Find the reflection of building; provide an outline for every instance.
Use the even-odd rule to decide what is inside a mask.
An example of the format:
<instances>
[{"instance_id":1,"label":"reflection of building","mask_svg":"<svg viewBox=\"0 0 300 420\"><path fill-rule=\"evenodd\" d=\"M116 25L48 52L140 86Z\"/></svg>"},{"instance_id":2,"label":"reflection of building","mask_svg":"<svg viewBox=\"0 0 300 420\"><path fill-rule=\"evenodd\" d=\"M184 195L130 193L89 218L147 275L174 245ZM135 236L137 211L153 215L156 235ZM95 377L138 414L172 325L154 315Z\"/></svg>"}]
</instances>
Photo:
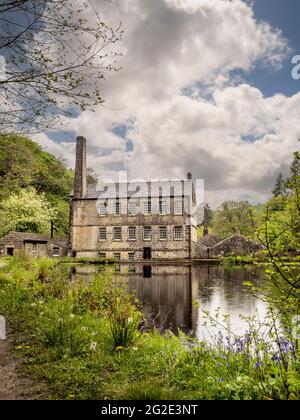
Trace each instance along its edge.
<instances>
[{"instance_id":1,"label":"reflection of building","mask_svg":"<svg viewBox=\"0 0 300 420\"><path fill-rule=\"evenodd\" d=\"M191 258L197 239L197 227L193 216L196 206L196 201L194 185L191 174L188 174L188 180L170 181L111 183L104 184L99 192L94 186L87 186L86 153L86 140L82 137L77 137L75 180L74 193L72 198L71 212L70 241L73 255L79 257L106 258L110 257L125 260Z\"/></svg>"},{"instance_id":2,"label":"reflection of building","mask_svg":"<svg viewBox=\"0 0 300 420\"><path fill-rule=\"evenodd\" d=\"M180 329L187 333L191 331L199 337L211 340L211 335L218 333L219 326L212 328L209 321L205 327L203 323L207 322L203 311L208 311L214 319L217 310L220 314L219 321L224 324L223 315L228 314L231 320L232 331L242 335L247 329L245 322L241 322L240 314L251 317L258 311L262 320L266 313L266 304L254 297L243 283L250 280L258 287L262 284L261 273L259 269L250 273L243 268L233 269L227 269L222 266L185 266L144 265L138 263L133 265L119 264L119 278L124 280L130 290L135 291L137 297L142 303L143 313L148 320L165 329L170 329L175 333ZM103 269L103 265L95 265L91 266L77 265L70 273L72 281L81 280L87 281L95 274ZM198 301L199 307L193 304Z\"/></svg>"},{"instance_id":3,"label":"reflection of building","mask_svg":"<svg viewBox=\"0 0 300 420\"><path fill-rule=\"evenodd\" d=\"M62 239L51 239L49 236L31 233L16 232L12 232L2 238L0 244L1 255L10 256L16 255L19 252L25 252L28 256L39 257L54 256L58 257L67 255L67 241Z\"/></svg>"},{"instance_id":4,"label":"reflection of building","mask_svg":"<svg viewBox=\"0 0 300 420\"><path fill-rule=\"evenodd\" d=\"M166 266L151 266L151 276L141 277L145 271L143 266L137 267L136 273L129 273L127 277L130 290L136 290L136 296L142 301L144 313L147 319L154 320L156 325L170 329L175 332L180 329L186 332L195 331L197 310L193 305L193 301L197 300L198 292L198 281L193 275L194 271L192 267Z\"/></svg>"}]
</instances>

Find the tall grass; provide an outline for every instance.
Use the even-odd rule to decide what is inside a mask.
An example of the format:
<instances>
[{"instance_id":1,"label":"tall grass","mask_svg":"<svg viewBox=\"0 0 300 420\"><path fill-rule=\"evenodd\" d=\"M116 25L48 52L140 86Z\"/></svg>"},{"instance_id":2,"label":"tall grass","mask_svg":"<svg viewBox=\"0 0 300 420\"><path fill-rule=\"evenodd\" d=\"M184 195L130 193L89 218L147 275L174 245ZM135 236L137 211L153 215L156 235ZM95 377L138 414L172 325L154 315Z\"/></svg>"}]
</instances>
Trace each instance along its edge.
<instances>
[{"instance_id":1,"label":"tall grass","mask_svg":"<svg viewBox=\"0 0 300 420\"><path fill-rule=\"evenodd\" d=\"M149 333L142 333L143 318L134 296L129 294L113 270L108 268L89 282L80 281L70 282L66 268L52 260L22 261L11 258L6 267L0 268L0 313L6 316L9 325L22 334L23 339L18 344L16 351L22 351L27 363L27 370L38 379L46 380L53 397L67 399L221 399L299 399L300 382L299 377L299 350L297 340L292 341L272 330L269 337L273 342L266 341L266 336L261 336L250 319L248 333L244 337L224 336L219 335L214 346L192 339L181 333L177 336L166 330L163 335L156 329Z\"/></svg>"}]
</instances>

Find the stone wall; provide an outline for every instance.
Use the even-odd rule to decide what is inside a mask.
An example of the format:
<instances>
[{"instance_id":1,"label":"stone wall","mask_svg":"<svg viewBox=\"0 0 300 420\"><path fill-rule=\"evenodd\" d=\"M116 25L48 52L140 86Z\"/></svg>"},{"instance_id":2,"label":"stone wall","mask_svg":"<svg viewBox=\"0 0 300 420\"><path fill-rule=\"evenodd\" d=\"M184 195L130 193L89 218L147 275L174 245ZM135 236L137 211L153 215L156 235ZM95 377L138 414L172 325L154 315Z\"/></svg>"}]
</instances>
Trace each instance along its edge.
<instances>
[{"instance_id":1,"label":"stone wall","mask_svg":"<svg viewBox=\"0 0 300 420\"><path fill-rule=\"evenodd\" d=\"M203 241L199 240L197 244L194 248L193 257L201 259L218 258L224 255L232 254L244 256L258 251L264 249L262 245L254 241L250 240L242 235L238 234L234 234L228 238L220 241L214 245L210 246L204 246Z\"/></svg>"},{"instance_id":2,"label":"stone wall","mask_svg":"<svg viewBox=\"0 0 300 420\"><path fill-rule=\"evenodd\" d=\"M24 249L23 241L12 234L9 234L0 240L0 250L1 256L6 256L7 254L7 248L12 248L16 251L20 251Z\"/></svg>"},{"instance_id":3,"label":"stone wall","mask_svg":"<svg viewBox=\"0 0 300 420\"><path fill-rule=\"evenodd\" d=\"M192 243L196 241L196 226L191 227L186 225L188 214L178 215L173 214L165 215L146 215L139 213L134 215L122 214L118 215L114 214L108 214L104 216L99 215L97 209L97 199L73 199L72 208L71 239L72 250L76 252L76 257L88 257L97 258L100 253L105 253L107 258L112 257L114 253L121 253L121 259L128 260L128 253L135 252L135 259L143 259L143 247L150 247L152 251L152 259L180 259L189 258L192 253ZM183 240L174 240L174 226L182 226L183 232ZM151 240L143 240L143 226L151 226L152 230L152 236ZM113 240L113 227L121 227L122 231L122 240L119 241ZM167 240L159 240L159 226L167 226ZM136 240L129 240L128 233L128 228L131 226L136 227ZM107 240L99 240L99 227L106 227ZM127 207L127 198L124 201L120 200L122 206Z\"/></svg>"},{"instance_id":4,"label":"stone wall","mask_svg":"<svg viewBox=\"0 0 300 420\"><path fill-rule=\"evenodd\" d=\"M228 238L227 238L210 248L210 257L217 257L221 255L224 255L232 253L236 255L247 255L265 248L260 244L247 238L240 234L235 234Z\"/></svg>"}]
</instances>

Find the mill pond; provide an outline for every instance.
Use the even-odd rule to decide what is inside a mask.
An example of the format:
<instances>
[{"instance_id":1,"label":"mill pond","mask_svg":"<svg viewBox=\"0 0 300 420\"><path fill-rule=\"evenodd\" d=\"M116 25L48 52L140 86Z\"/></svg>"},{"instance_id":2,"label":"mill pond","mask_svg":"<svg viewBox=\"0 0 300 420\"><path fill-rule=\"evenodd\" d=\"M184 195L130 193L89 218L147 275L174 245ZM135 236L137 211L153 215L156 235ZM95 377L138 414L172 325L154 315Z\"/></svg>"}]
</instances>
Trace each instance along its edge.
<instances>
[{"instance_id":1,"label":"mill pond","mask_svg":"<svg viewBox=\"0 0 300 420\"><path fill-rule=\"evenodd\" d=\"M228 316L230 320L230 330L233 334L242 335L246 333L248 324L243 318L256 316L261 322L265 320L267 308L265 303L253 295L249 288L243 283L251 281L257 287L263 284L262 272L255 266L237 267L227 267L220 265L188 265L184 266L172 265L165 265L119 264L117 268L116 276L121 277L128 285L128 289L133 292L142 304L142 311L150 326L154 325L162 331L169 330L176 334L180 330L200 340L214 341L220 330L224 336L228 334L227 327L224 317ZM88 281L98 272L103 270L103 266L87 265L78 265L70 268L70 275L71 281L84 280ZM211 320L207 319L207 312L211 316ZM217 319L218 324L212 321Z\"/></svg>"}]
</instances>

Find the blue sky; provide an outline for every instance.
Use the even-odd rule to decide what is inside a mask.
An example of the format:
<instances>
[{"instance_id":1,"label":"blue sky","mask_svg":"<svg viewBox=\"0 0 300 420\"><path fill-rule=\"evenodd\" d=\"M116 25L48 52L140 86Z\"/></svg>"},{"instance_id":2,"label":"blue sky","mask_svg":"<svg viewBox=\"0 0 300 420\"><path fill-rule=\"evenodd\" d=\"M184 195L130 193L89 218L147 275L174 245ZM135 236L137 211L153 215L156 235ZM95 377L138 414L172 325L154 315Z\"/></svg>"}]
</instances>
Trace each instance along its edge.
<instances>
[{"instance_id":1,"label":"blue sky","mask_svg":"<svg viewBox=\"0 0 300 420\"><path fill-rule=\"evenodd\" d=\"M256 0L254 4L254 10L256 18L262 20L266 21L276 28L281 30L284 37L288 39L289 45L292 50L288 58L283 63L282 69L278 71L260 66L248 75L243 75L250 84L259 88L267 97L279 92L290 96L298 92L300 88L300 81L293 80L291 76L291 71L292 67L291 60L294 55L300 54L300 0Z\"/></svg>"}]
</instances>

